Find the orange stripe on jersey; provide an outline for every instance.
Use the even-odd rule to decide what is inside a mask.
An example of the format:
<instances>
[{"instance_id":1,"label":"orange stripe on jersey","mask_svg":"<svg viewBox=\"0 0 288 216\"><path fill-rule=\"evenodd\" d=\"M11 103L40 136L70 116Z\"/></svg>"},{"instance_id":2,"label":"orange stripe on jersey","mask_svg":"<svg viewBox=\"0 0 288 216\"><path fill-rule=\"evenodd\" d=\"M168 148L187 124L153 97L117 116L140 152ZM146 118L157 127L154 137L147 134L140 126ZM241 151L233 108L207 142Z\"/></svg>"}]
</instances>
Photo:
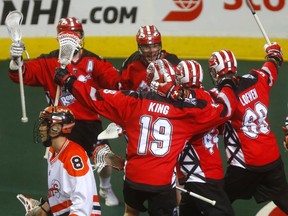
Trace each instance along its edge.
<instances>
[{"instance_id":1,"label":"orange stripe on jersey","mask_svg":"<svg viewBox=\"0 0 288 216\"><path fill-rule=\"evenodd\" d=\"M62 151L58 158L63 164L65 170L72 176L84 176L88 171L89 173L89 167L87 163L89 159L86 152L85 151L81 146L74 142L70 140L69 139L69 144L67 145L65 150Z\"/></svg>"},{"instance_id":2,"label":"orange stripe on jersey","mask_svg":"<svg viewBox=\"0 0 288 216\"><path fill-rule=\"evenodd\" d=\"M91 214L91 216L101 216L101 214ZM70 216L71 216L71 215L70 214Z\"/></svg>"},{"instance_id":3,"label":"orange stripe on jersey","mask_svg":"<svg viewBox=\"0 0 288 216\"><path fill-rule=\"evenodd\" d=\"M96 195L94 195L93 198L93 202L99 202L99 197Z\"/></svg>"},{"instance_id":4,"label":"orange stripe on jersey","mask_svg":"<svg viewBox=\"0 0 288 216\"><path fill-rule=\"evenodd\" d=\"M63 202L54 206L51 206L51 209L53 213L55 213L67 208L72 205L72 201L70 200Z\"/></svg>"}]
</instances>

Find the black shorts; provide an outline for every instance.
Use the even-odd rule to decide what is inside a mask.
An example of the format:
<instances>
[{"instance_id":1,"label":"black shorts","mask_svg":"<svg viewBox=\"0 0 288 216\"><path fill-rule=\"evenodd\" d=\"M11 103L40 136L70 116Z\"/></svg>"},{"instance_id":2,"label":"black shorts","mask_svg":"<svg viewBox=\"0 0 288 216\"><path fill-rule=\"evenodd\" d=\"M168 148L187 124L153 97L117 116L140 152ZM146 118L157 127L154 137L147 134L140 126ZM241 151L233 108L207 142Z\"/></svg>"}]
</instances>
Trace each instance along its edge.
<instances>
[{"instance_id":1,"label":"black shorts","mask_svg":"<svg viewBox=\"0 0 288 216\"><path fill-rule=\"evenodd\" d=\"M184 187L187 191L190 191L207 198L216 201L215 206L201 200L192 196L187 193L181 193L181 200L179 208L181 216L200 216L204 215L209 216L231 216L235 215L233 208L227 195L224 190L224 181L220 180L212 180L206 183L200 183L196 182L186 183Z\"/></svg>"},{"instance_id":2,"label":"black shorts","mask_svg":"<svg viewBox=\"0 0 288 216\"><path fill-rule=\"evenodd\" d=\"M68 134L67 138L77 143L83 147L87 153L89 157L91 156L93 151L96 146L96 145L104 143L109 145L109 144L108 140L102 140L98 141L97 138L99 134L103 131L102 124L100 121L88 121L76 120L75 122L75 126L73 127L72 132Z\"/></svg>"},{"instance_id":3,"label":"black shorts","mask_svg":"<svg viewBox=\"0 0 288 216\"><path fill-rule=\"evenodd\" d=\"M176 216L177 214L176 205L177 207L176 196L176 188L161 192L150 192L139 190L134 189L129 186L125 181L124 183L123 191L124 199L125 203L131 207L141 212L144 212L148 210L149 215L152 216ZM146 202L147 200L147 207L144 206L144 202Z\"/></svg>"},{"instance_id":4,"label":"black shorts","mask_svg":"<svg viewBox=\"0 0 288 216\"><path fill-rule=\"evenodd\" d=\"M249 199L254 197L257 203L260 203L268 201L281 199L288 198L288 186L282 160L278 165L272 169L268 170L264 172L258 172L245 169L235 166L230 165L227 169L225 176L225 189L232 203L235 199Z\"/></svg>"}]
</instances>

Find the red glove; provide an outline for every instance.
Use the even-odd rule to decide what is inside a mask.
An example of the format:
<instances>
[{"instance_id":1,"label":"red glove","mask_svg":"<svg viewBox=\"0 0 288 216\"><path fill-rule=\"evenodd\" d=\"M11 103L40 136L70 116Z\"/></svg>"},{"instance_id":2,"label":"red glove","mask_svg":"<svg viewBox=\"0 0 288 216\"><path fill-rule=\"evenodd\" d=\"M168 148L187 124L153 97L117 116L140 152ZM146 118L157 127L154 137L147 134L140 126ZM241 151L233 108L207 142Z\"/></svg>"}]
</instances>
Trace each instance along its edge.
<instances>
[{"instance_id":1,"label":"red glove","mask_svg":"<svg viewBox=\"0 0 288 216\"><path fill-rule=\"evenodd\" d=\"M274 42L270 45L266 44L264 46L264 50L266 51L267 55L264 57L268 60L271 60L275 62L276 65L280 66L282 65L284 60L283 61L283 56L282 49L278 43Z\"/></svg>"},{"instance_id":2,"label":"red glove","mask_svg":"<svg viewBox=\"0 0 288 216\"><path fill-rule=\"evenodd\" d=\"M150 85L152 91L163 97L169 98L172 90L173 90L175 86L173 82L170 82L160 83L156 81L152 81Z\"/></svg>"}]
</instances>

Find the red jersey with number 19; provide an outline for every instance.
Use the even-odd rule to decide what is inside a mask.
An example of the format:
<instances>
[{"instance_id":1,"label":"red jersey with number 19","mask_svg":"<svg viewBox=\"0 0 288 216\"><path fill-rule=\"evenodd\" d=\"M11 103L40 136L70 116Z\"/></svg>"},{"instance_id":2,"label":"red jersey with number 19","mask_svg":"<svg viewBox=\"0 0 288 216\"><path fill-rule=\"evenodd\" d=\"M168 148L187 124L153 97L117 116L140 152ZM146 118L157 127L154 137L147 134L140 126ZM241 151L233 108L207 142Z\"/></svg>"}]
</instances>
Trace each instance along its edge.
<instances>
[{"instance_id":1,"label":"red jersey with number 19","mask_svg":"<svg viewBox=\"0 0 288 216\"><path fill-rule=\"evenodd\" d=\"M125 181L137 189L150 191L160 191L174 186L175 178L174 171L179 153L183 150L186 141L190 139L193 135L206 131L224 122L231 116L233 109L237 103L237 99L232 89L225 86L220 94L223 103L209 103L211 100L209 94L205 94L209 99L204 97L200 98L192 97L184 101L178 101L174 102L155 93L151 92L118 91L108 90L97 90L76 80L73 85L72 92L79 102L95 110L105 117L119 125L127 132L128 142L126 151L127 159L125 167ZM197 96L196 90L191 95Z\"/></svg>"}]
</instances>

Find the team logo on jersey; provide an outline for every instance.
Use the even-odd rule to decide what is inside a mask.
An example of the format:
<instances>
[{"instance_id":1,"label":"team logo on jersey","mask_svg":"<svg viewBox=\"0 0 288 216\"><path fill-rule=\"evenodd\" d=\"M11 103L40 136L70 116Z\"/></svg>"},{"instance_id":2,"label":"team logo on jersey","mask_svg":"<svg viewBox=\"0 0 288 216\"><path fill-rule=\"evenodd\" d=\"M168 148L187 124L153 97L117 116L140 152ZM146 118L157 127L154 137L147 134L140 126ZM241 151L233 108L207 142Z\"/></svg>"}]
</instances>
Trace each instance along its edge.
<instances>
[{"instance_id":1,"label":"team logo on jersey","mask_svg":"<svg viewBox=\"0 0 288 216\"><path fill-rule=\"evenodd\" d=\"M70 93L66 91L62 91L62 94L60 98L61 102L63 106L67 106L75 102L73 101L76 101L76 98Z\"/></svg>"},{"instance_id":2,"label":"team logo on jersey","mask_svg":"<svg viewBox=\"0 0 288 216\"><path fill-rule=\"evenodd\" d=\"M165 21L191 21L195 19L201 14L203 6L202 0L173 0L175 4L175 5L180 9L176 11L172 11L162 20Z\"/></svg>"},{"instance_id":3,"label":"team logo on jersey","mask_svg":"<svg viewBox=\"0 0 288 216\"><path fill-rule=\"evenodd\" d=\"M49 197L53 197L54 196L58 198L60 197L60 194L61 186L59 181L55 179L54 178L51 182L51 184L48 190Z\"/></svg>"}]
</instances>

